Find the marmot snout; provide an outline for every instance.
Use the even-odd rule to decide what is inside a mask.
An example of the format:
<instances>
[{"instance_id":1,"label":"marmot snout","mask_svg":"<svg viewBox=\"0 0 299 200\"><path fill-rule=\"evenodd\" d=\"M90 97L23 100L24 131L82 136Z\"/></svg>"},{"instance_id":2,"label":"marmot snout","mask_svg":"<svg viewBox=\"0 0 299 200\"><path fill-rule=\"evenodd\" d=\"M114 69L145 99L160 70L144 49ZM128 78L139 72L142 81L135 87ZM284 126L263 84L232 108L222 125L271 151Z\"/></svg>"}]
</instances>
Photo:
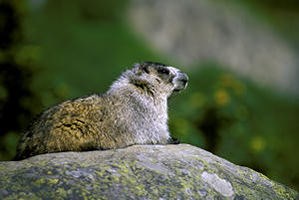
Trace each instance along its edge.
<instances>
[{"instance_id":1,"label":"marmot snout","mask_svg":"<svg viewBox=\"0 0 299 200\"><path fill-rule=\"evenodd\" d=\"M103 149L120 148L135 144L167 144L171 139L167 123L168 119L167 106L167 98L175 91L180 91L186 88L188 81L188 76L176 68L159 63L151 62L146 62L139 64L135 64L133 68L124 72L111 86L107 92L101 95L96 94L86 97L66 101L47 110L33 123L21 139L18 148L16 159L23 159L34 155L53 152L70 151L80 151L96 149Z\"/></svg>"}]
</instances>

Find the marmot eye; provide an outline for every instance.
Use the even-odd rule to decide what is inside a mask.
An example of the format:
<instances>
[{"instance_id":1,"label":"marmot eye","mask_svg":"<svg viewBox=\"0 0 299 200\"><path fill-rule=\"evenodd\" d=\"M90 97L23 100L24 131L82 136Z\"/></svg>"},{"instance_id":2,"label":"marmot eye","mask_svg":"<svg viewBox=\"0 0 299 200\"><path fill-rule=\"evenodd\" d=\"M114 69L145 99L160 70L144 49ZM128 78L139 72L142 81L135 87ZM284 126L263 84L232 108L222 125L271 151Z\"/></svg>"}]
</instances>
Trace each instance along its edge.
<instances>
[{"instance_id":1,"label":"marmot eye","mask_svg":"<svg viewBox=\"0 0 299 200\"><path fill-rule=\"evenodd\" d=\"M159 73L168 75L170 73L169 69L165 68L160 68L158 71Z\"/></svg>"}]
</instances>

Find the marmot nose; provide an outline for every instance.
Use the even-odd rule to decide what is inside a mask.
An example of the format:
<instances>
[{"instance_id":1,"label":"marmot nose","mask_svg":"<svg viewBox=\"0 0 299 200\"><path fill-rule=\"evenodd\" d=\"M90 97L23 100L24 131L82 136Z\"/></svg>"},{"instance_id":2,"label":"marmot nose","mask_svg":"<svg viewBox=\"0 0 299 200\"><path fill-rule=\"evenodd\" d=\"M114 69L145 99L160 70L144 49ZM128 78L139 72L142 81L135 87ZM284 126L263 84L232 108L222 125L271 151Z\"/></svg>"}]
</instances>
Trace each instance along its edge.
<instances>
[{"instance_id":1,"label":"marmot nose","mask_svg":"<svg viewBox=\"0 0 299 200\"><path fill-rule=\"evenodd\" d=\"M179 72L179 75L178 80L179 80L185 85L188 83L189 79L188 75L182 72Z\"/></svg>"},{"instance_id":2,"label":"marmot nose","mask_svg":"<svg viewBox=\"0 0 299 200\"><path fill-rule=\"evenodd\" d=\"M188 75L182 72L178 72L177 75L177 77L175 79L175 86L174 91L180 91L186 88L188 84L189 78L190 77L186 76Z\"/></svg>"}]
</instances>

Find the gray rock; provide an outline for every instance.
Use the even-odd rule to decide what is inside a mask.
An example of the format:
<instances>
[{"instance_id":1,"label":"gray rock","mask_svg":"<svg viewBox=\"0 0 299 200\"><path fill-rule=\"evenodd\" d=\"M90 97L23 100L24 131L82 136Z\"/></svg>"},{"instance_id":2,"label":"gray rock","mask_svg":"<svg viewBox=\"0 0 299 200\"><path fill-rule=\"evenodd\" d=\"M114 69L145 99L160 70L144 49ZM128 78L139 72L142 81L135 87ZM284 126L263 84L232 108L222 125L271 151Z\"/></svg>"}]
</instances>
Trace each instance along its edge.
<instances>
[{"instance_id":1,"label":"gray rock","mask_svg":"<svg viewBox=\"0 0 299 200\"><path fill-rule=\"evenodd\" d=\"M297 52L282 38L265 23L255 17L249 12L231 1L191 0L133 0L129 10L128 19L133 28L149 42L152 46L168 56L172 59L185 65L191 65L208 61L218 62L223 66L228 68L265 86L271 87L292 94L299 94L299 73L298 69L299 63Z\"/></svg>"},{"instance_id":2,"label":"gray rock","mask_svg":"<svg viewBox=\"0 0 299 200\"><path fill-rule=\"evenodd\" d=\"M263 175L248 168L235 165L204 150L190 145L182 144L178 145L137 145L122 149L102 151L78 152L67 152L40 155L21 161L0 162L0 199L293 199L298 198L298 192L271 180Z\"/></svg>"}]
</instances>

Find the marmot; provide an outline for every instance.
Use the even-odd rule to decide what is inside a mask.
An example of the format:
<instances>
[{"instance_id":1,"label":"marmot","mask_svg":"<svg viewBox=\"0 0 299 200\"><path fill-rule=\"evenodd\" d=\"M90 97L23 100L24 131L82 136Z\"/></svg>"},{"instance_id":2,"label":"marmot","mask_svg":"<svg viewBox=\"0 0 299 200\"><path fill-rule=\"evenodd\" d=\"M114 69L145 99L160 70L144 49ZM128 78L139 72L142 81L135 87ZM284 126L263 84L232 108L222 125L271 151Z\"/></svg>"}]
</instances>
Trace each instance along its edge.
<instances>
[{"instance_id":1,"label":"marmot","mask_svg":"<svg viewBox=\"0 0 299 200\"><path fill-rule=\"evenodd\" d=\"M89 96L66 101L51 108L42 113L38 119L32 123L27 132L26 131L19 143L15 160L23 159L34 155L46 153L68 151L80 151L98 149L104 150L109 149L120 148L136 144L166 144L170 142L171 138L168 128L167 98L175 91L181 91L187 86L188 76L176 68L159 63L151 62L143 62L145 63L135 64L132 69L126 71L114 82L106 93L100 95L96 94Z\"/></svg>"}]
</instances>

